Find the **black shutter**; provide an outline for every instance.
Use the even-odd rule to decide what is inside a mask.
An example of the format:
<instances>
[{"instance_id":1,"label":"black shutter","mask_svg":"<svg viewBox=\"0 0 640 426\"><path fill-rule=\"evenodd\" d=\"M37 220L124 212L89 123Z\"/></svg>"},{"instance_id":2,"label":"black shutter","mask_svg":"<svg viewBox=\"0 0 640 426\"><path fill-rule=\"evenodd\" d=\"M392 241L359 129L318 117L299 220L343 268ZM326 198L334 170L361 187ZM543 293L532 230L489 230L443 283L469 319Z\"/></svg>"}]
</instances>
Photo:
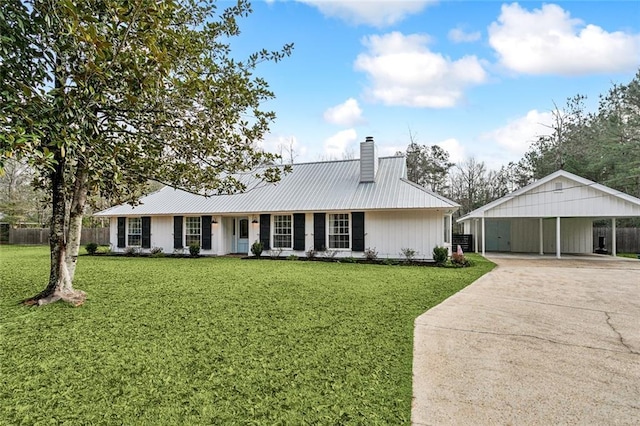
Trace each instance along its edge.
<instances>
[{"instance_id":1,"label":"black shutter","mask_svg":"<svg viewBox=\"0 0 640 426\"><path fill-rule=\"evenodd\" d=\"M314 251L321 251L326 250L326 236L325 219L326 213L314 213Z\"/></svg>"},{"instance_id":2,"label":"black shutter","mask_svg":"<svg viewBox=\"0 0 640 426\"><path fill-rule=\"evenodd\" d=\"M352 212L352 251L356 251L363 252L365 249L365 226L364 224L365 216L364 212Z\"/></svg>"},{"instance_id":3,"label":"black shutter","mask_svg":"<svg viewBox=\"0 0 640 426\"><path fill-rule=\"evenodd\" d=\"M141 244L142 248L151 248L151 217L147 216L148 217L143 217L141 218L142 226L142 239Z\"/></svg>"},{"instance_id":4,"label":"black shutter","mask_svg":"<svg viewBox=\"0 0 640 426\"><path fill-rule=\"evenodd\" d=\"M293 215L293 250L305 250L305 213L298 213Z\"/></svg>"},{"instance_id":5,"label":"black shutter","mask_svg":"<svg viewBox=\"0 0 640 426\"><path fill-rule=\"evenodd\" d=\"M260 230L259 228L260 235L260 241L263 246L263 250L270 250L270 214L260 214Z\"/></svg>"},{"instance_id":6,"label":"black shutter","mask_svg":"<svg viewBox=\"0 0 640 426\"><path fill-rule=\"evenodd\" d=\"M126 218L124 217L118 217L117 220L117 247L120 248L126 247Z\"/></svg>"},{"instance_id":7,"label":"black shutter","mask_svg":"<svg viewBox=\"0 0 640 426\"><path fill-rule=\"evenodd\" d=\"M212 236L211 232L212 220L212 216L201 216L201 248L204 250L210 250L212 246Z\"/></svg>"},{"instance_id":8,"label":"black shutter","mask_svg":"<svg viewBox=\"0 0 640 426\"><path fill-rule=\"evenodd\" d=\"M174 249L183 249L183 216L174 216Z\"/></svg>"}]
</instances>

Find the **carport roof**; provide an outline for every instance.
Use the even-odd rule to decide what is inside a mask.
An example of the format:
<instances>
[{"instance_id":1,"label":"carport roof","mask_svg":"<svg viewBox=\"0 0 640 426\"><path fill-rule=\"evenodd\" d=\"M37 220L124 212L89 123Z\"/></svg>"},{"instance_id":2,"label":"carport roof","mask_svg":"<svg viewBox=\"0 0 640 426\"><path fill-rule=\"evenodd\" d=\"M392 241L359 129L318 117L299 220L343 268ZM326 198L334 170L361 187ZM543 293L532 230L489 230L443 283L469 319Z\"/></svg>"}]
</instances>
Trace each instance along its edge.
<instances>
[{"instance_id":1,"label":"carport roof","mask_svg":"<svg viewBox=\"0 0 640 426\"><path fill-rule=\"evenodd\" d=\"M529 185L519 189L499 199L489 203L459 218L458 223L475 218L490 217L494 218L537 217L640 217L640 199L563 170L559 170Z\"/></svg>"}]
</instances>

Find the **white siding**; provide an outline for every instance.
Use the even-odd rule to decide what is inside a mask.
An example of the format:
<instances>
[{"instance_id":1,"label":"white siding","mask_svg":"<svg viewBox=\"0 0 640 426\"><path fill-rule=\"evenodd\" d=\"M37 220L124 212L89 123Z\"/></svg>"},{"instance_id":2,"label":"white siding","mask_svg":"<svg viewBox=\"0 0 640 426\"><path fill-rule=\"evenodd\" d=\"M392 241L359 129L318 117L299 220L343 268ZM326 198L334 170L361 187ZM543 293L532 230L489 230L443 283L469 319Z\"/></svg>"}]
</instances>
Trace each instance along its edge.
<instances>
[{"instance_id":1,"label":"white siding","mask_svg":"<svg viewBox=\"0 0 640 426\"><path fill-rule=\"evenodd\" d=\"M169 254L173 252L173 216L155 216L151 218L151 247L159 247L163 249L163 252Z\"/></svg>"},{"instance_id":2,"label":"white siding","mask_svg":"<svg viewBox=\"0 0 640 426\"><path fill-rule=\"evenodd\" d=\"M375 248L379 258L402 258L401 248L410 248L418 252L417 258L424 259L432 259L432 250L437 245L444 246L444 216L442 212L410 210L401 212L395 211L365 212L365 248ZM214 216L218 224L212 224L212 250L203 250L201 254L215 254L220 255L229 253L233 250L232 238L233 217ZM165 253L173 253L173 216L153 216L151 220L151 247L161 247ZM305 250L313 247L313 213L305 213ZM253 217L249 216L249 239L250 245L259 238L259 225L250 223ZM117 243L117 218L113 217L110 220L110 240ZM362 257L364 253L348 250L340 250L335 257ZM306 252L286 250L282 252L282 256L293 254L304 256ZM122 251L125 249L118 249L113 242L112 246L113 251ZM268 251L263 254L268 256Z\"/></svg>"},{"instance_id":3,"label":"white siding","mask_svg":"<svg viewBox=\"0 0 640 426\"><path fill-rule=\"evenodd\" d=\"M111 250L115 252L117 251L121 251L121 249L118 249L117 244L117 217L111 217L110 220L110 244Z\"/></svg>"},{"instance_id":4,"label":"white siding","mask_svg":"<svg viewBox=\"0 0 640 426\"><path fill-rule=\"evenodd\" d=\"M410 248L418 252L417 258L424 259L433 259L432 250L437 245L444 246L444 216L442 212L420 211L404 211L365 212L365 248L375 248L380 258L402 258L401 248Z\"/></svg>"},{"instance_id":5,"label":"white siding","mask_svg":"<svg viewBox=\"0 0 640 426\"><path fill-rule=\"evenodd\" d=\"M539 223L538 219L513 219L511 222L511 252L517 252L530 253L539 251Z\"/></svg>"},{"instance_id":6,"label":"white siding","mask_svg":"<svg viewBox=\"0 0 640 426\"><path fill-rule=\"evenodd\" d=\"M305 213L305 250L310 250L308 249L314 246L314 233L313 235L314 230L313 213ZM305 251L295 251L293 253L299 256L305 255Z\"/></svg>"},{"instance_id":7,"label":"white siding","mask_svg":"<svg viewBox=\"0 0 640 426\"><path fill-rule=\"evenodd\" d=\"M538 186L486 211L486 217L621 217L640 216L640 206L606 193L591 186L578 183L564 177L560 176L542 185ZM562 190L556 190L556 184L562 185Z\"/></svg>"},{"instance_id":8,"label":"white siding","mask_svg":"<svg viewBox=\"0 0 640 426\"><path fill-rule=\"evenodd\" d=\"M593 222L591 218L561 218L561 253L593 253ZM539 218L511 218L510 223L510 242L511 252L528 253L538 253L540 245L539 228ZM556 252L556 218L548 218L543 220L543 253L552 254ZM474 239L478 240L478 252L482 251L481 219L478 219L478 231L476 235L474 221L470 220L465 222L465 233L472 234ZM493 219L485 219L485 227L489 223Z\"/></svg>"},{"instance_id":9,"label":"white siding","mask_svg":"<svg viewBox=\"0 0 640 426\"><path fill-rule=\"evenodd\" d=\"M561 230L561 253L592 253L593 249L593 223L591 219L586 218L561 218L561 222L560 226ZM556 253L556 218L544 219L544 253Z\"/></svg>"}]
</instances>

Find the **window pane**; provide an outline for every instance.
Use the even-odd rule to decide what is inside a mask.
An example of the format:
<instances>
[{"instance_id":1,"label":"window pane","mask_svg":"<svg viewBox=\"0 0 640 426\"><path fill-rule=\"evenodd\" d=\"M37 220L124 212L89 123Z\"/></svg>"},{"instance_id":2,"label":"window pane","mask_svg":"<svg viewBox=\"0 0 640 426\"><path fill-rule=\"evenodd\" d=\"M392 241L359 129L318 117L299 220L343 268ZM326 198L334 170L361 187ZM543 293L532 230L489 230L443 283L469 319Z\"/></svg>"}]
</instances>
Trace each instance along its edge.
<instances>
[{"instance_id":1,"label":"window pane","mask_svg":"<svg viewBox=\"0 0 640 426\"><path fill-rule=\"evenodd\" d=\"M274 225L273 237L273 244L274 248L292 248L292 215L274 215L273 221Z\"/></svg>"},{"instance_id":2,"label":"window pane","mask_svg":"<svg viewBox=\"0 0 640 426\"><path fill-rule=\"evenodd\" d=\"M141 244L142 225L141 218L128 218L128 229L127 246L140 246Z\"/></svg>"},{"instance_id":3,"label":"window pane","mask_svg":"<svg viewBox=\"0 0 640 426\"><path fill-rule=\"evenodd\" d=\"M185 220L185 230L186 228L185 237L185 242L187 246L194 244L200 244L201 224L201 217L186 217Z\"/></svg>"},{"instance_id":4,"label":"window pane","mask_svg":"<svg viewBox=\"0 0 640 426\"><path fill-rule=\"evenodd\" d=\"M248 219L241 219L239 222L239 228L240 226L239 233L239 238L247 238L249 237L248 226Z\"/></svg>"},{"instance_id":5,"label":"window pane","mask_svg":"<svg viewBox=\"0 0 640 426\"><path fill-rule=\"evenodd\" d=\"M329 214L329 248L349 248L350 246L349 214Z\"/></svg>"}]
</instances>

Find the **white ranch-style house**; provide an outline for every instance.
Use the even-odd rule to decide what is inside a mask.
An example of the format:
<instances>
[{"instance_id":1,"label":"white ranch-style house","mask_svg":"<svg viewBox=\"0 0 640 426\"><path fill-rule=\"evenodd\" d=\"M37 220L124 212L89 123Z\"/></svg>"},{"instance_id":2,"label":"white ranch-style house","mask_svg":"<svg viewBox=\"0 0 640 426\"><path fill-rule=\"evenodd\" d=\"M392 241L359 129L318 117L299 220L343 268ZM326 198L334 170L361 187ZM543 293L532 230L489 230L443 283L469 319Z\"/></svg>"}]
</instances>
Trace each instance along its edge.
<instances>
[{"instance_id":1,"label":"white ranch-style house","mask_svg":"<svg viewBox=\"0 0 640 426\"><path fill-rule=\"evenodd\" d=\"M251 182L251 174L239 177L248 183L248 190L239 194L202 196L166 187L143 198L138 206L119 205L100 212L95 216L110 217L110 237L114 252L123 252L129 247L136 247L144 252L158 246L166 253L181 252L191 244L199 244L204 255L223 255L233 253L249 254L252 242L261 241L265 251L274 250L285 256L293 254L303 257L308 250L330 250L337 257L364 257L366 248L375 250L379 258L402 258L402 250L408 248L417 251L416 258L430 260L434 246L451 247L451 215L459 208L458 204L407 180L406 160L401 156L377 158L373 137L360 144L360 159L297 164L277 183Z\"/></svg>"},{"instance_id":2,"label":"white ranch-style house","mask_svg":"<svg viewBox=\"0 0 640 426\"><path fill-rule=\"evenodd\" d=\"M493 252L554 253L558 259L562 253L571 254L587 254L594 252L593 229L593 221L605 219L611 221L612 231L611 252L615 256L616 247L615 235L616 219L640 217L640 199L594 182L563 170L559 170L531 184L475 210L458 219L464 226L464 233L473 235L476 252L480 251L484 255L486 251Z\"/></svg>"}]
</instances>

